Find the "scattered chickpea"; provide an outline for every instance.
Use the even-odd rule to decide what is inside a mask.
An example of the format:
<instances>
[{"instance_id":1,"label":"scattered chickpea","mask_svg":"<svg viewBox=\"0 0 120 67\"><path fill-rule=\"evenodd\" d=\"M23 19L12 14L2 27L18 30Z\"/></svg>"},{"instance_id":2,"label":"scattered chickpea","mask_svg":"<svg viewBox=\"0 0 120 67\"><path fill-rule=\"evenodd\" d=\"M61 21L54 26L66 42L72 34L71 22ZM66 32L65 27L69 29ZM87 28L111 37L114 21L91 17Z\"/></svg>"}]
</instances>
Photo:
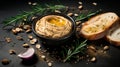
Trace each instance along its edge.
<instances>
[{"instance_id":1,"label":"scattered chickpea","mask_svg":"<svg viewBox=\"0 0 120 67\"><path fill-rule=\"evenodd\" d=\"M73 15L73 13L69 13L66 15L71 16Z\"/></svg>"},{"instance_id":2,"label":"scattered chickpea","mask_svg":"<svg viewBox=\"0 0 120 67\"><path fill-rule=\"evenodd\" d=\"M91 62L95 62L96 61L96 57L92 57L90 60Z\"/></svg>"},{"instance_id":3,"label":"scattered chickpea","mask_svg":"<svg viewBox=\"0 0 120 67\"><path fill-rule=\"evenodd\" d=\"M98 4L95 2L91 3L95 6Z\"/></svg>"},{"instance_id":4,"label":"scattered chickpea","mask_svg":"<svg viewBox=\"0 0 120 67\"><path fill-rule=\"evenodd\" d=\"M15 50L11 49L9 51L10 54L16 54Z\"/></svg>"},{"instance_id":5,"label":"scattered chickpea","mask_svg":"<svg viewBox=\"0 0 120 67\"><path fill-rule=\"evenodd\" d=\"M82 9L84 7L81 5L77 7L80 9Z\"/></svg>"},{"instance_id":6,"label":"scattered chickpea","mask_svg":"<svg viewBox=\"0 0 120 67\"><path fill-rule=\"evenodd\" d=\"M32 19L33 20L38 17L33 16Z\"/></svg>"},{"instance_id":7,"label":"scattered chickpea","mask_svg":"<svg viewBox=\"0 0 120 67\"><path fill-rule=\"evenodd\" d=\"M20 36L17 36L15 37L19 40L23 40L24 39Z\"/></svg>"},{"instance_id":8,"label":"scattered chickpea","mask_svg":"<svg viewBox=\"0 0 120 67\"><path fill-rule=\"evenodd\" d=\"M33 6L37 5L37 3L32 3Z\"/></svg>"},{"instance_id":9,"label":"scattered chickpea","mask_svg":"<svg viewBox=\"0 0 120 67\"><path fill-rule=\"evenodd\" d=\"M95 47L91 45L92 46L88 46L88 48L93 50L96 51L96 48Z\"/></svg>"},{"instance_id":10,"label":"scattered chickpea","mask_svg":"<svg viewBox=\"0 0 120 67\"><path fill-rule=\"evenodd\" d=\"M104 46L103 48L104 50L108 50L109 48L109 46Z\"/></svg>"},{"instance_id":11,"label":"scattered chickpea","mask_svg":"<svg viewBox=\"0 0 120 67\"><path fill-rule=\"evenodd\" d=\"M26 17L25 19L24 17L23 21L27 21Z\"/></svg>"},{"instance_id":12,"label":"scattered chickpea","mask_svg":"<svg viewBox=\"0 0 120 67\"><path fill-rule=\"evenodd\" d=\"M17 33L22 31L22 28L15 28L15 29Z\"/></svg>"},{"instance_id":13,"label":"scattered chickpea","mask_svg":"<svg viewBox=\"0 0 120 67\"><path fill-rule=\"evenodd\" d=\"M54 11L57 13L61 13L61 11L57 10Z\"/></svg>"},{"instance_id":14,"label":"scattered chickpea","mask_svg":"<svg viewBox=\"0 0 120 67\"><path fill-rule=\"evenodd\" d=\"M30 29L32 27L29 25L25 25L24 24L23 29L27 30L25 29Z\"/></svg>"},{"instance_id":15,"label":"scattered chickpea","mask_svg":"<svg viewBox=\"0 0 120 67\"><path fill-rule=\"evenodd\" d=\"M6 59L2 59L1 63L4 65L8 65L10 62L10 60Z\"/></svg>"},{"instance_id":16,"label":"scattered chickpea","mask_svg":"<svg viewBox=\"0 0 120 67\"><path fill-rule=\"evenodd\" d=\"M30 5L33 3L29 2L27 3Z\"/></svg>"},{"instance_id":17,"label":"scattered chickpea","mask_svg":"<svg viewBox=\"0 0 120 67\"><path fill-rule=\"evenodd\" d=\"M31 29L27 29L26 32L27 33L31 32Z\"/></svg>"},{"instance_id":18,"label":"scattered chickpea","mask_svg":"<svg viewBox=\"0 0 120 67\"><path fill-rule=\"evenodd\" d=\"M78 2L78 4L82 5L82 2Z\"/></svg>"},{"instance_id":19,"label":"scattered chickpea","mask_svg":"<svg viewBox=\"0 0 120 67\"><path fill-rule=\"evenodd\" d=\"M79 21L75 23L77 24L75 25L78 25L82 22Z\"/></svg>"},{"instance_id":20,"label":"scattered chickpea","mask_svg":"<svg viewBox=\"0 0 120 67\"><path fill-rule=\"evenodd\" d=\"M13 34L17 34L17 31L14 29L12 29Z\"/></svg>"},{"instance_id":21,"label":"scattered chickpea","mask_svg":"<svg viewBox=\"0 0 120 67\"><path fill-rule=\"evenodd\" d=\"M30 44L35 44L37 41L37 39L35 38L31 40L30 39Z\"/></svg>"},{"instance_id":22,"label":"scattered chickpea","mask_svg":"<svg viewBox=\"0 0 120 67\"><path fill-rule=\"evenodd\" d=\"M33 36L32 35L28 35L29 40L30 39L33 39Z\"/></svg>"},{"instance_id":23,"label":"scattered chickpea","mask_svg":"<svg viewBox=\"0 0 120 67\"><path fill-rule=\"evenodd\" d=\"M74 16L78 16L79 15L75 13Z\"/></svg>"},{"instance_id":24,"label":"scattered chickpea","mask_svg":"<svg viewBox=\"0 0 120 67\"><path fill-rule=\"evenodd\" d=\"M50 62L48 62L48 66L51 67L52 65L52 63Z\"/></svg>"},{"instance_id":25,"label":"scattered chickpea","mask_svg":"<svg viewBox=\"0 0 120 67\"><path fill-rule=\"evenodd\" d=\"M42 55L41 58L44 59L47 57L44 55Z\"/></svg>"},{"instance_id":26,"label":"scattered chickpea","mask_svg":"<svg viewBox=\"0 0 120 67\"><path fill-rule=\"evenodd\" d=\"M30 46L26 43L22 45L24 48L28 48Z\"/></svg>"},{"instance_id":27,"label":"scattered chickpea","mask_svg":"<svg viewBox=\"0 0 120 67\"><path fill-rule=\"evenodd\" d=\"M41 45L40 44L36 44L36 48L40 49Z\"/></svg>"},{"instance_id":28,"label":"scattered chickpea","mask_svg":"<svg viewBox=\"0 0 120 67\"><path fill-rule=\"evenodd\" d=\"M12 41L11 38L7 37L5 39L7 43L10 43Z\"/></svg>"},{"instance_id":29,"label":"scattered chickpea","mask_svg":"<svg viewBox=\"0 0 120 67\"><path fill-rule=\"evenodd\" d=\"M16 34L23 31L23 29L18 27L14 29L12 29L13 34Z\"/></svg>"},{"instance_id":30,"label":"scattered chickpea","mask_svg":"<svg viewBox=\"0 0 120 67\"><path fill-rule=\"evenodd\" d=\"M23 27L25 24L26 23L22 22L18 25L19 28L23 28Z\"/></svg>"}]
</instances>

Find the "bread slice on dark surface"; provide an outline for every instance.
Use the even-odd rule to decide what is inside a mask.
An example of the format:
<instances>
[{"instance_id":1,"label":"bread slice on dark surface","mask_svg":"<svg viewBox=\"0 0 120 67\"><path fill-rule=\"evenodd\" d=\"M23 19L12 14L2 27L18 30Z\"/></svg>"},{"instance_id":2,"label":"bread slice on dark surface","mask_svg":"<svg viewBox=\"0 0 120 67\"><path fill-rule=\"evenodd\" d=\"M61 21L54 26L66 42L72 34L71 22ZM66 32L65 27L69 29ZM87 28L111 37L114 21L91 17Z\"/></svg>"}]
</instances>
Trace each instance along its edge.
<instances>
[{"instance_id":1,"label":"bread slice on dark surface","mask_svg":"<svg viewBox=\"0 0 120 67\"><path fill-rule=\"evenodd\" d=\"M118 21L115 25L111 27L111 28L108 32L106 36L107 40L107 41L116 46L120 46L120 21Z\"/></svg>"},{"instance_id":2,"label":"bread slice on dark surface","mask_svg":"<svg viewBox=\"0 0 120 67\"><path fill-rule=\"evenodd\" d=\"M119 20L119 17L117 16L118 15L112 12L106 12L108 13L103 13L95 16L89 19L88 21L84 22L84 23L81 28L80 32L80 36L81 36L89 40L96 40L104 37L105 36L112 25Z\"/></svg>"}]
</instances>

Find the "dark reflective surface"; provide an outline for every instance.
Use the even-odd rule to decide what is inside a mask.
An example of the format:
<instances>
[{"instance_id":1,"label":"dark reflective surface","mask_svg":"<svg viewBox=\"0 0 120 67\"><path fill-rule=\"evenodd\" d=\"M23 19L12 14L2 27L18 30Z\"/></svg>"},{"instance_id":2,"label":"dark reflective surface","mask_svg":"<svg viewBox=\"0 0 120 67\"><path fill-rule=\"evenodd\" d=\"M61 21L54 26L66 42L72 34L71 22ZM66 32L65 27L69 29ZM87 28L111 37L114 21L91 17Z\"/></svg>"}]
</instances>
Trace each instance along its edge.
<instances>
[{"instance_id":1,"label":"dark reflective surface","mask_svg":"<svg viewBox=\"0 0 120 67\"><path fill-rule=\"evenodd\" d=\"M24 42L28 41L27 40L27 35L23 33L18 34L21 35L24 37L24 41L20 41L16 40L16 36L12 34L13 33L7 30L2 30L3 24L1 24L2 21L6 18L11 17L9 16L14 16L19 13L20 13L19 10L24 10L29 11L30 9L28 3L30 0L3 0L3 1L1 0L0 2L0 61L4 58L10 59L11 61L9 65L2 65L2 63L0 63L0 67L48 67L47 63L43 61L39 61L35 56L34 62L33 60L29 62L27 60L27 63L23 61L15 55L10 55L9 53L9 49L14 49L16 50L16 54L18 54L23 50L25 49L21 46ZM74 64L73 62L73 64L69 63L63 63L55 61L53 64L53 67L119 67L120 55L120 47L116 47L111 45L109 50L106 52L111 56L107 58L105 57L96 57L98 58L96 63L87 63L87 60L83 60L78 63ZM106 0L82 0L83 4L83 8L88 10L94 10L92 11L96 10L101 9L104 11L102 12L107 12L109 11L114 12L118 14L120 17L120 10L119 6L120 6L119 2L116 0L108 0L110 1ZM50 2L55 4L59 4L60 3L71 7L71 9L73 8L73 12L77 12L79 11L75 9L72 7L78 7L78 1L80 0L67 0L69 1L65 0L66 1L58 0L61 2L56 2L56 0L51 0L53 1L49 0L50 1L46 0L31 0L31 1L35 2L38 1L38 2L43 4L47 3L51 3ZM3 38L8 37L12 38L13 43L8 43L4 42L5 39ZM93 2L97 2L98 4L97 6L93 6L92 4ZM31 33L31 34L35 35L32 33Z\"/></svg>"}]
</instances>

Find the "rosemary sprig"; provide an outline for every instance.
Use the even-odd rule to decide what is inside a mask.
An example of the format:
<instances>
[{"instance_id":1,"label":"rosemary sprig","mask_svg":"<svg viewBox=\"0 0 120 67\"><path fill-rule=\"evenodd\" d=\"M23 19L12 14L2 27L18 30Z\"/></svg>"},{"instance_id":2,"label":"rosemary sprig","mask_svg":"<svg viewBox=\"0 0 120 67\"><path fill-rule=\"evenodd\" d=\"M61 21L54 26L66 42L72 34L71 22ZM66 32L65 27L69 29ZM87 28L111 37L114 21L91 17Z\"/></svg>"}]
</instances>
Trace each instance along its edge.
<instances>
[{"instance_id":1,"label":"rosemary sprig","mask_svg":"<svg viewBox=\"0 0 120 67\"><path fill-rule=\"evenodd\" d=\"M84 48L87 44L86 45L87 40L83 41L81 44L78 40L76 43L77 46L72 50L70 48L67 52L66 58L64 59L64 63L65 62L72 57L72 56L81 52L82 54L82 48Z\"/></svg>"},{"instance_id":2,"label":"rosemary sprig","mask_svg":"<svg viewBox=\"0 0 120 67\"><path fill-rule=\"evenodd\" d=\"M3 22L5 25L6 26L18 21L24 19L22 18L26 18L35 14L40 13L38 14L43 14L48 11L51 12L53 12L55 10L64 9L66 7L62 5L45 5L43 8L41 5L37 5L33 7L32 10L33 11L24 11L20 14L17 15L13 17L11 17L3 21Z\"/></svg>"},{"instance_id":3,"label":"rosemary sprig","mask_svg":"<svg viewBox=\"0 0 120 67\"><path fill-rule=\"evenodd\" d=\"M101 13L101 9L95 12L89 12L86 14L81 14L77 17L75 21L80 21L90 17L99 13L100 11Z\"/></svg>"},{"instance_id":4,"label":"rosemary sprig","mask_svg":"<svg viewBox=\"0 0 120 67\"><path fill-rule=\"evenodd\" d=\"M3 21L3 22L5 25L6 26L13 23L14 22L16 22L21 19L25 18L31 14L31 12L27 12L26 11L22 12L22 13L17 15L13 17L11 17Z\"/></svg>"}]
</instances>

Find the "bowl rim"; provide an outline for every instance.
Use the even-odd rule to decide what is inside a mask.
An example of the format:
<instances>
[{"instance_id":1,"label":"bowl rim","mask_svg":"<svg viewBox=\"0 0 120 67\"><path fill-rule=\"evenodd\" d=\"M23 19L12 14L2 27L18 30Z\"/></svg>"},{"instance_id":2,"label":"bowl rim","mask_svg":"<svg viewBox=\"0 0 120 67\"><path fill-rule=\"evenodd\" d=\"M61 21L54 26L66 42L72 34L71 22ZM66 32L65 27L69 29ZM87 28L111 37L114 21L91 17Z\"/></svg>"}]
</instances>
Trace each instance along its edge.
<instances>
[{"instance_id":1,"label":"bowl rim","mask_svg":"<svg viewBox=\"0 0 120 67\"><path fill-rule=\"evenodd\" d=\"M71 17L67 15L60 13L48 13L50 14L46 14L41 16L37 16L37 18L35 18L32 22L32 30L34 33L35 34L41 38L45 38L44 39L57 41L66 39L70 37L75 33L76 29L76 27L75 20ZM70 22L71 20L72 25L72 29L70 33L70 34L67 35L67 36L56 39L52 38L48 38L43 36L39 34L35 31L35 26L38 20L45 16L49 16L47 15L56 15L61 16L69 20Z\"/></svg>"}]
</instances>

